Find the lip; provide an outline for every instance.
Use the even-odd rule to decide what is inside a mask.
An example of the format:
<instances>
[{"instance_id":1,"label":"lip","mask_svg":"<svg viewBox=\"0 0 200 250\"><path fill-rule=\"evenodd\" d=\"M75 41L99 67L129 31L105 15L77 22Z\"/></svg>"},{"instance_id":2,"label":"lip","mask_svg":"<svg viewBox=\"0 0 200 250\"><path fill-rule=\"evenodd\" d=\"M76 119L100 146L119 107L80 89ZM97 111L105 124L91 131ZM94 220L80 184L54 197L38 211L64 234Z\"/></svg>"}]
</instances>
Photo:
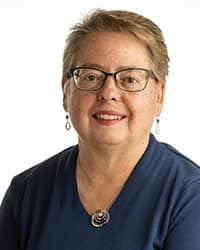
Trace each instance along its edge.
<instances>
[{"instance_id":1,"label":"lip","mask_svg":"<svg viewBox=\"0 0 200 250\"><path fill-rule=\"evenodd\" d=\"M125 117L126 119L126 115L124 115L124 114L114 110L103 110L93 113L92 117L94 118L97 123L102 125L109 126L114 125L120 123ZM108 115L116 117L116 116L119 118L115 119L103 119L103 116L102 118L100 117L104 115Z\"/></svg>"}]
</instances>

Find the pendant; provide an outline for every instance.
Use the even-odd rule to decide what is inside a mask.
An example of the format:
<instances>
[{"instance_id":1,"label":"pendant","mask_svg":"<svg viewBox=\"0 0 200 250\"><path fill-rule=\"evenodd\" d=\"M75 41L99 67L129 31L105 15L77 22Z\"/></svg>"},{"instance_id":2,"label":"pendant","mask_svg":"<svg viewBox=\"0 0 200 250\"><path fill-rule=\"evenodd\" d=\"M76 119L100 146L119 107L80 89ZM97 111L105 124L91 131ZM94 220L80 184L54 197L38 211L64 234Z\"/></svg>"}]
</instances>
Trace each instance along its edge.
<instances>
[{"instance_id":1,"label":"pendant","mask_svg":"<svg viewBox=\"0 0 200 250\"><path fill-rule=\"evenodd\" d=\"M110 215L108 211L106 210L100 209L96 211L95 211L91 217L91 224L95 227L101 227L108 223L110 219Z\"/></svg>"}]
</instances>

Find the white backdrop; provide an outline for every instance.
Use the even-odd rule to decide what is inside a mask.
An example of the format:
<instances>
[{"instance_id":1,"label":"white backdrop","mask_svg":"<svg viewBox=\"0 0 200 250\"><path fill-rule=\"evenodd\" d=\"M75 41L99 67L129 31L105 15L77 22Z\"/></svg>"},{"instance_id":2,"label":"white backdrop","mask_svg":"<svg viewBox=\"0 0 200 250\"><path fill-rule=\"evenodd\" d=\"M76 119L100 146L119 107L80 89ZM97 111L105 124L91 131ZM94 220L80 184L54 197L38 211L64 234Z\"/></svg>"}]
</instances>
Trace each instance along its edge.
<instances>
[{"instance_id":1,"label":"white backdrop","mask_svg":"<svg viewBox=\"0 0 200 250\"><path fill-rule=\"evenodd\" d=\"M0 200L1 200L13 176L69 146L76 143L76 136L74 131L66 132L64 127L65 121L65 113L62 107L61 74L62 70L62 55L66 36L69 28L91 8L124 9L131 10L147 16L157 23L163 30L168 47L171 60L170 67L170 74L167 81L167 93L164 110L161 116L161 134L159 139L171 144L196 162L200 164L200 135L199 131L200 125L199 111L200 103L200 25L200 20L198 0L173 1L147 0L125 0L121 1L95 0L75 0L71 1L63 0L0 0L0 150L1 154L0 161Z\"/></svg>"}]
</instances>

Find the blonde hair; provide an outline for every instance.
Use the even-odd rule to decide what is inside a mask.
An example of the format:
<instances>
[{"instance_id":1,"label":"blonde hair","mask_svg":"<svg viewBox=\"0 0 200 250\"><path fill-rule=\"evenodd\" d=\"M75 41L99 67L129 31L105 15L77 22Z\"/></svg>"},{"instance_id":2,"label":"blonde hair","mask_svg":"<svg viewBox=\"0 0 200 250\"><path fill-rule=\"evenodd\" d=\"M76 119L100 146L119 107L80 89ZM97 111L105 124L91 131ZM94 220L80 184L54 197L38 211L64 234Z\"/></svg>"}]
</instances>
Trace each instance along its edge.
<instances>
[{"instance_id":1,"label":"blonde hair","mask_svg":"<svg viewBox=\"0 0 200 250\"><path fill-rule=\"evenodd\" d=\"M168 52L161 29L153 22L149 19L143 16L133 12L121 10L108 10L96 9L89 13L82 21L71 28L71 32L68 36L66 40L63 58L63 78L67 77L67 76L70 71L75 65L77 59L80 46L82 41L87 35L91 33L103 31L114 32L127 33L131 34L139 39L146 47L149 53L150 61L152 64L152 69L155 75L159 81L165 82L168 74L169 62Z\"/></svg>"}]
</instances>

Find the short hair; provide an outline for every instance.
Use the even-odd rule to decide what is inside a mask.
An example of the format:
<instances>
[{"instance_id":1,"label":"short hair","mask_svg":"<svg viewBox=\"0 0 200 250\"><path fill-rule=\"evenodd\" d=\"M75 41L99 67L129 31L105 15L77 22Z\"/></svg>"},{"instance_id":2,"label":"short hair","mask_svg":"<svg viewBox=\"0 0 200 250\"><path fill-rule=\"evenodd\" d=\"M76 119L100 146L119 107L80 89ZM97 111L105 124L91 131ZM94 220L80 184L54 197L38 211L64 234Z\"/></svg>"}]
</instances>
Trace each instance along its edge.
<instances>
[{"instance_id":1,"label":"short hair","mask_svg":"<svg viewBox=\"0 0 200 250\"><path fill-rule=\"evenodd\" d=\"M166 81L166 77L168 74L169 62L169 58L166 44L161 30L154 22L147 18L143 16L136 13L124 10L110 10L96 9L91 11L78 23L71 28L71 32L66 39L64 52L63 59L63 78L67 77L68 74L75 65L77 59L80 46L82 41L87 35L95 32L99 32L103 31L112 32L127 33L131 34L137 38L141 42L145 45L149 53L149 58L152 65L152 69L157 79L164 82Z\"/></svg>"}]
</instances>

